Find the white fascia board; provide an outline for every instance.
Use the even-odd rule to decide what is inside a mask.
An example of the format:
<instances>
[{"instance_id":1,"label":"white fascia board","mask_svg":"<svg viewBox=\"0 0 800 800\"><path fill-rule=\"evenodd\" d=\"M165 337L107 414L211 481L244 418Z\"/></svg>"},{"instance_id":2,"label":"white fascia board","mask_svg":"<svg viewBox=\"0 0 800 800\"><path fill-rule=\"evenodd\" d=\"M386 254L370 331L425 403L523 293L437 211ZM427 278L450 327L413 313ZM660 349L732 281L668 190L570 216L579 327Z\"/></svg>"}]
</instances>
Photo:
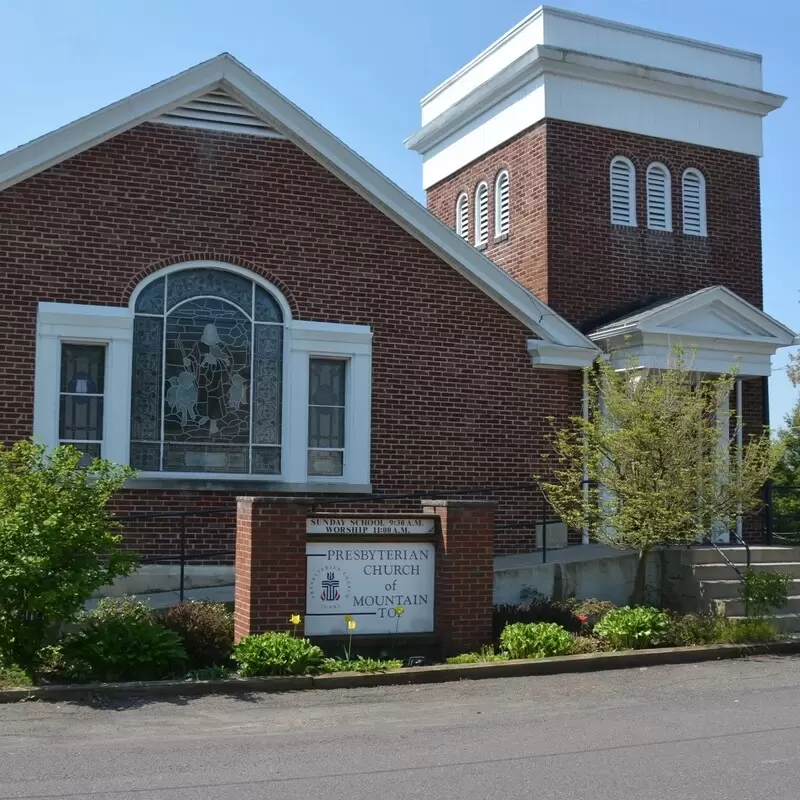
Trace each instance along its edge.
<instances>
[{"instance_id":1,"label":"white fascia board","mask_svg":"<svg viewBox=\"0 0 800 800\"><path fill-rule=\"evenodd\" d=\"M222 54L189 70L8 153L0 158L0 190L20 181L109 138L157 116L215 87L224 88L271 126L316 160L496 302L536 335L560 344L591 346L583 335L381 173L299 108L228 54Z\"/></svg>"},{"instance_id":2,"label":"white fascia board","mask_svg":"<svg viewBox=\"0 0 800 800\"><path fill-rule=\"evenodd\" d=\"M537 339L529 339L526 343L533 367L557 369L573 369L590 367L600 355L600 351L596 348L557 345Z\"/></svg>"},{"instance_id":3,"label":"white fascia board","mask_svg":"<svg viewBox=\"0 0 800 800\"><path fill-rule=\"evenodd\" d=\"M474 118L488 110L506 96L543 74L576 78L595 83L607 84L634 90L743 112L763 117L783 104L785 97L755 89L694 76L545 45L537 45L428 123L405 141L406 147L421 153L425 153Z\"/></svg>"}]
</instances>

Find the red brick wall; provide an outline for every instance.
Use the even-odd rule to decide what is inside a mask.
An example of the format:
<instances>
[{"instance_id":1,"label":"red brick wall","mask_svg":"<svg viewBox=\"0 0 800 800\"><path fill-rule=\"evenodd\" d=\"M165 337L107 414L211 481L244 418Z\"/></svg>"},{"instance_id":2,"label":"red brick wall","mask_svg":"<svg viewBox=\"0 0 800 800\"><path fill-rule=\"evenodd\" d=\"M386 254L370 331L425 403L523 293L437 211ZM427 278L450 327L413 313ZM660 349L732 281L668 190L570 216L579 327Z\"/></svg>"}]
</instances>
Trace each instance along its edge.
<instances>
[{"instance_id":1,"label":"red brick wall","mask_svg":"<svg viewBox=\"0 0 800 800\"><path fill-rule=\"evenodd\" d=\"M246 266L280 286L301 319L371 325L373 330L372 480L375 492L433 491L448 488L500 487L498 552L529 550L541 505L532 488L515 489L537 471L549 414L568 414L568 373L533 370L524 345L530 333L465 279L289 142L144 124L0 193L0 264L3 270L0 329L4 350L4 379L0 384L0 441L10 441L32 433L36 304L40 301L125 305L138 280L165 264L205 256ZM127 491L117 504L121 513L232 504L234 492L201 493L167 488L159 491ZM192 521L189 547L213 550L234 540L232 519ZM163 551L176 542L177 524L151 521L149 528L126 525L132 543L144 552ZM154 529L170 530L165 540Z\"/></svg>"}]
</instances>

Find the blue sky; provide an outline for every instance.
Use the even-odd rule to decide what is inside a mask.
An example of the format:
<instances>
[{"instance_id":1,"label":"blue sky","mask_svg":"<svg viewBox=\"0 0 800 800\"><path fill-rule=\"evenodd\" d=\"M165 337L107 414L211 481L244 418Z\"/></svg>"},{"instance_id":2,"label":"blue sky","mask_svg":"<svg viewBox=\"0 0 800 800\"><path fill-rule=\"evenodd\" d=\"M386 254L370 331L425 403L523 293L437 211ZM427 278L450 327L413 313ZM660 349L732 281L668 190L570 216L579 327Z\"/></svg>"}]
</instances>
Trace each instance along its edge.
<instances>
[{"instance_id":1,"label":"blue sky","mask_svg":"<svg viewBox=\"0 0 800 800\"><path fill-rule=\"evenodd\" d=\"M422 201L419 156L404 149L402 140L419 126L419 99L538 5L524 0L405 0L402 4L378 0L281 0L115 0L0 0L0 74L6 75L4 113L0 126L0 153L227 49L415 196ZM789 96L787 103L765 121L765 157L762 162L765 310L795 329L800 330L800 261L794 239L800 223L796 192L800 177L796 143L800 134L800 65L796 35L800 27L800 4L794 0L668 0L557 0L553 5L763 54L765 89ZM778 353L771 385L773 424L781 420L798 394L785 377L786 351Z\"/></svg>"}]
</instances>

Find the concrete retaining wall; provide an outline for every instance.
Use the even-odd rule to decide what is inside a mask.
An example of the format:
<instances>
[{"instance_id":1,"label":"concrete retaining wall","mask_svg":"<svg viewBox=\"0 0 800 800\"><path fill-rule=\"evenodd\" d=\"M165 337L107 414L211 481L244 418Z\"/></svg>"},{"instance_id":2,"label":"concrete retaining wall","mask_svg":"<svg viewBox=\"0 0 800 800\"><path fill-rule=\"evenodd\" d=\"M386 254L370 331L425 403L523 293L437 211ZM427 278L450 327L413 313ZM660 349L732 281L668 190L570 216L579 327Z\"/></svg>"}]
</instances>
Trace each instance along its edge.
<instances>
[{"instance_id":1,"label":"concrete retaining wall","mask_svg":"<svg viewBox=\"0 0 800 800\"><path fill-rule=\"evenodd\" d=\"M548 597L563 599L573 595L579 599L596 598L611 601L618 605L626 605L632 592L638 558L638 554L632 551L621 551L602 545L587 545L567 548L547 554L547 563L541 564L541 553L499 557L495 558L494 603L520 603L522 589L532 588ZM648 563L647 585L650 602L660 603L661 579L661 553L655 552L650 555Z\"/></svg>"}]
</instances>

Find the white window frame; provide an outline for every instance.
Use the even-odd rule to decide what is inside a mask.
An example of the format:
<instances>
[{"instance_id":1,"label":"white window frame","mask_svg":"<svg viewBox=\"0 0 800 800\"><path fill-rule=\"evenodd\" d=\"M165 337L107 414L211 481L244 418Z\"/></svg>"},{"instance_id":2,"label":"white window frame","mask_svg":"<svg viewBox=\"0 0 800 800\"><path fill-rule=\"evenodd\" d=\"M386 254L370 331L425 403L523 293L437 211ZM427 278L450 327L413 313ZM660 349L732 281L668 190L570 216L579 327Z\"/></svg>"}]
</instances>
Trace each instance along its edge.
<instances>
[{"instance_id":1,"label":"white window frame","mask_svg":"<svg viewBox=\"0 0 800 800\"><path fill-rule=\"evenodd\" d=\"M669 168L661 162L653 162L647 166L646 177L647 228L653 230L659 230L669 232L673 231L672 219L671 190L671 174ZM656 224L654 220L656 193L661 193L661 188L656 186L651 180L651 176L658 170L663 171L664 179L663 189L664 219L664 225Z\"/></svg>"},{"instance_id":2,"label":"white window frame","mask_svg":"<svg viewBox=\"0 0 800 800\"><path fill-rule=\"evenodd\" d=\"M456 223L455 228L458 235L465 239L469 239L469 199L466 192L462 192L458 197L456 203Z\"/></svg>"},{"instance_id":3,"label":"white window frame","mask_svg":"<svg viewBox=\"0 0 800 800\"><path fill-rule=\"evenodd\" d=\"M474 211L475 213L475 247L482 247L488 243L489 233L489 194L488 185L485 181L481 181L476 188L475 193ZM481 212L482 198L485 198L486 211L485 216L485 226L484 223L484 216Z\"/></svg>"},{"instance_id":4,"label":"white window frame","mask_svg":"<svg viewBox=\"0 0 800 800\"><path fill-rule=\"evenodd\" d=\"M34 436L50 447L58 446L61 343L102 344L106 345L106 385L102 446L103 458L128 466L130 459L130 411L132 371L134 306L139 293L150 283L173 271L191 268L222 269L240 274L265 287L278 301L284 313L284 338L281 475L174 472L139 472L139 478L151 482L184 481L242 483L281 486L330 485L332 490L365 492L370 490L372 332L369 326L292 320L290 306L278 289L248 270L221 262L195 261L171 266L150 275L138 285L127 308L57 303L38 303L34 412ZM309 477L307 468L309 363L310 355L348 360L346 392L344 471L342 476Z\"/></svg>"},{"instance_id":5,"label":"white window frame","mask_svg":"<svg viewBox=\"0 0 800 800\"><path fill-rule=\"evenodd\" d=\"M684 235L691 236L707 237L706 185L705 175L697 168L691 167L684 170L681 181L682 217L682 228ZM688 174L698 179L699 189L699 195L698 199L699 207L699 215L700 231L690 231L686 229L686 186L685 181Z\"/></svg>"},{"instance_id":6,"label":"white window frame","mask_svg":"<svg viewBox=\"0 0 800 800\"><path fill-rule=\"evenodd\" d=\"M614 157L611 162L609 169L609 182L610 216L611 224L629 227L637 227L636 200L636 170L632 161L626 157L620 155ZM628 171L628 217L626 222L614 217L616 208L614 193L614 168L616 164L624 164Z\"/></svg>"},{"instance_id":7,"label":"white window frame","mask_svg":"<svg viewBox=\"0 0 800 800\"><path fill-rule=\"evenodd\" d=\"M508 169L503 169L498 172L495 181L495 238L500 238L510 233L510 177ZM506 189L506 201L507 211L505 229L503 229L502 216L502 207L501 182L505 177Z\"/></svg>"}]
</instances>

